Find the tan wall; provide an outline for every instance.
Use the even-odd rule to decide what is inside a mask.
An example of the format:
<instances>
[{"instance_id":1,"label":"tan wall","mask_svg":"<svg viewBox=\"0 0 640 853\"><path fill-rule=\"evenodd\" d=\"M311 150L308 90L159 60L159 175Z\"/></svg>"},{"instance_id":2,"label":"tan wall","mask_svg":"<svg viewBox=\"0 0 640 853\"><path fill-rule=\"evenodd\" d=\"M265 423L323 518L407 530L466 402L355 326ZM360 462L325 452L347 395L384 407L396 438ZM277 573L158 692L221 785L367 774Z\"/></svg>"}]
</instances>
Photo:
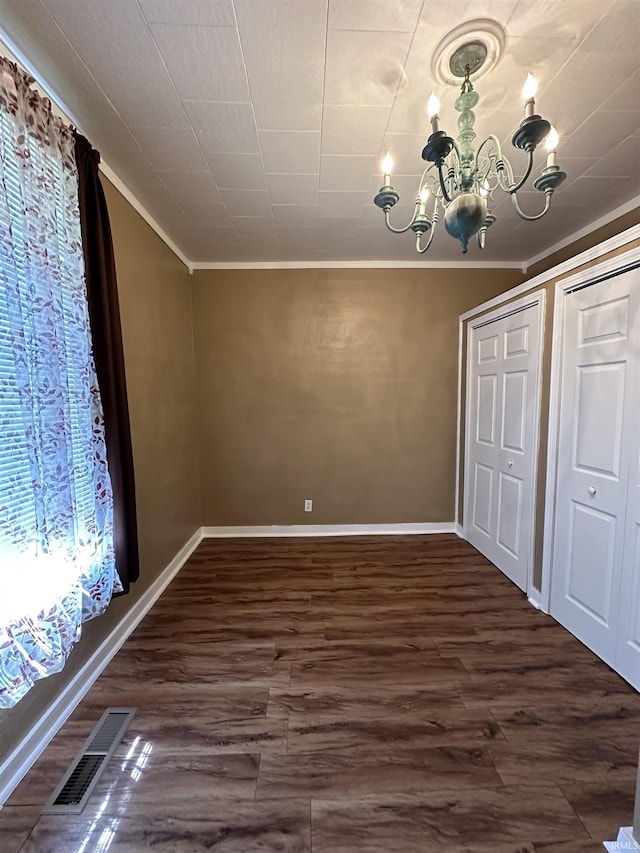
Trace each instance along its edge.
<instances>
[{"instance_id":1,"label":"tan wall","mask_svg":"<svg viewBox=\"0 0 640 853\"><path fill-rule=\"evenodd\" d=\"M105 615L84 626L82 640L74 650L63 672L41 681L15 708L0 712L0 764L27 733L44 708L53 704L81 666L200 525L200 502L197 455L193 347L190 278L186 269L143 221L119 193L103 177L109 208L115 249L124 343L135 468L141 565L141 576L129 595L114 600Z\"/></svg>"},{"instance_id":2,"label":"tan wall","mask_svg":"<svg viewBox=\"0 0 640 853\"><path fill-rule=\"evenodd\" d=\"M522 275L516 270L384 270L195 271L194 280L195 340L203 485L203 524L212 525L449 522L454 518L458 314L520 282ZM305 497L314 501L312 514L302 511Z\"/></svg>"}]
</instances>

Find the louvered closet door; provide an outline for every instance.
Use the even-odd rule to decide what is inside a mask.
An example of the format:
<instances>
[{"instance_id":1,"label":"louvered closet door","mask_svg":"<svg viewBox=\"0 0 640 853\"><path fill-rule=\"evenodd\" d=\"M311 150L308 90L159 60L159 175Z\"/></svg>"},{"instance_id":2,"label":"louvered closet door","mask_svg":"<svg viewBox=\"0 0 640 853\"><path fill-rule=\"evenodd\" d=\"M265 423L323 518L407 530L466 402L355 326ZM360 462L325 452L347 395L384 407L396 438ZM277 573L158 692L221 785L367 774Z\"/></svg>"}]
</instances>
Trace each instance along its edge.
<instances>
[{"instance_id":1,"label":"louvered closet door","mask_svg":"<svg viewBox=\"0 0 640 853\"><path fill-rule=\"evenodd\" d=\"M522 590L527 591L533 530L533 484L538 416L537 407L539 372L539 317L540 305L536 303L518 312L471 329L468 348L467 439L464 518L466 538Z\"/></svg>"},{"instance_id":2,"label":"louvered closet door","mask_svg":"<svg viewBox=\"0 0 640 853\"><path fill-rule=\"evenodd\" d=\"M553 564L551 587L551 614L614 668L623 658L638 667L635 683L640 684L640 627L638 623L639 568L638 499L639 412L638 397L640 366L640 283L638 271L633 271L566 295Z\"/></svg>"}]
</instances>

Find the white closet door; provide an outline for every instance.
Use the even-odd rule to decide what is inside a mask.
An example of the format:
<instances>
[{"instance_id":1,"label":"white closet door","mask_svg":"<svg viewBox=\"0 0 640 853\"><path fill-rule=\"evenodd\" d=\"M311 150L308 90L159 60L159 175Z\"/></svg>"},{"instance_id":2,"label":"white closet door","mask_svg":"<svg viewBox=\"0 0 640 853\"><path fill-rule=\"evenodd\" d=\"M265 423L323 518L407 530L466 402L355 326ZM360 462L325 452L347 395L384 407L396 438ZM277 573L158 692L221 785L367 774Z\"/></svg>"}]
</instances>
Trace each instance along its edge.
<instances>
[{"instance_id":1,"label":"white closet door","mask_svg":"<svg viewBox=\"0 0 640 853\"><path fill-rule=\"evenodd\" d=\"M623 564L621 586L620 621L616 654L615 669L638 690L640 690L640 376L636 370L632 379L634 387L631 392L631 418L630 427L626 433L631 444L631 461L627 501ZM636 296L636 322L633 341L637 353L640 334L639 300ZM640 290L640 269L631 274L635 276L634 287Z\"/></svg>"},{"instance_id":2,"label":"white closet door","mask_svg":"<svg viewBox=\"0 0 640 853\"><path fill-rule=\"evenodd\" d=\"M465 493L464 513L466 538L522 590L527 591L530 571L533 531L534 472L537 446L540 344L540 304L536 303L517 312L471 329L468 353L467 423Z\"/></svg>"},{"instance_id":3,"label":"white closet door","mask_svg":"<svg viewBox=\"0 0 640 853\"><path fill-rule=\"evenodd\" d=\"M565 320L558 455L557 491L551 600L551 614L607 662L615 666L620 616L622 570L625 553L625 535L632 433L637 431L638 413L634 409L640 359L633 338L638 341L639 303L640 292L631 272L569 294L565 298Z\"/></svg>"}]
</instances>

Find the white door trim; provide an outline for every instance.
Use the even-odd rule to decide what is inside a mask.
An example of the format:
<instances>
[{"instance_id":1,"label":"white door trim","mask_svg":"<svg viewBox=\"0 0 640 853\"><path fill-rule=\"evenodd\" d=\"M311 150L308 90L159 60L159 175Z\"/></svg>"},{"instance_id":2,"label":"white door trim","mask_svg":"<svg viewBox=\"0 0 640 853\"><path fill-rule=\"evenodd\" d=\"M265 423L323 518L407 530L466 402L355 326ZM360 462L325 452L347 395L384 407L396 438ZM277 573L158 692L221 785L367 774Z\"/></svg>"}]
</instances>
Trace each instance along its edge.
<instances>
[{"instance_id":1,"label":"white door trim","mask_svg":"<svg viewBox=\"0 0 640 853\"><path fill-rule=\"evenodd\" d=\"M534 427L535 431L533 443L533 475L531 485L531 505L535 520L535 510L536 488L539 454L542 363L544 348L544 334L546 299L545 288L529 293L519 299L497 308L485 314L471 318L468 322L467 327L465 409L465 435L464 446L465 450L463 492L463 500L470 480L470 419L471 415L469 403L470 377L472 369L471 353L468 344L472 330L504 318L534 306L538 306L538 338L539 342L538 363L538 379L535 391L534 409L537 414ZM533 586L533 564L535 537L532 532L527 574L527 595L538 606L538 592ZM467 529L468 519L463 516L462 538L467 539ZM460 349L462 337L460 335Z\"/></svg>"},{"instance_id":2,"label":"white door trim","mask_svg":"<svg viewBox=\"0 0 640 853\"><path fill-rule=\"evenodd\" d=\"M548 614L550 608L551 576L554 542L554 531L558 460L558 442L560 423L560 403L563 347L564 343L565 297L569 292L581 287L585 287L614 276L640 265L640 247L638 247L557 282L555 286L551 350L551 374L545 497L544 506L543 548L542 559L542 579L540 595L540 608Z\"/></svg>"}]
</instances>

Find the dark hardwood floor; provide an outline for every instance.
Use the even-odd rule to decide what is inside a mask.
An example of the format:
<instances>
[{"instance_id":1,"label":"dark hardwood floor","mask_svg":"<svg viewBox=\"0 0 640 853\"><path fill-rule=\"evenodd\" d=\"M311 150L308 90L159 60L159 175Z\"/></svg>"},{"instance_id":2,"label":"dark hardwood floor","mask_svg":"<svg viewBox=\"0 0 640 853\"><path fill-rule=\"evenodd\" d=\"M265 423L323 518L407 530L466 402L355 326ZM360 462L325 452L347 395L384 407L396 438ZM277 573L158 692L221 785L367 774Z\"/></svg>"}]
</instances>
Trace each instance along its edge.
<instances>
[{"instance_id":1,"label":"dark hardwood floor","mask_svg":"<svg viewBox=\"0 0 640 853\"><path fill-rule=\"evenodd\" d=\"M602 843L631 822L640 729L640 696L552 619L529 606L524 595L472 548L452 535L371 538L208 540L200 547L120 651L0 813L1 853L118 853L128 851L251 853L261 851L295 853L603 853ZM40 816L39 810L107 705L138 707L134 721L81 817Z\"/></svg>"}]
</instances>

